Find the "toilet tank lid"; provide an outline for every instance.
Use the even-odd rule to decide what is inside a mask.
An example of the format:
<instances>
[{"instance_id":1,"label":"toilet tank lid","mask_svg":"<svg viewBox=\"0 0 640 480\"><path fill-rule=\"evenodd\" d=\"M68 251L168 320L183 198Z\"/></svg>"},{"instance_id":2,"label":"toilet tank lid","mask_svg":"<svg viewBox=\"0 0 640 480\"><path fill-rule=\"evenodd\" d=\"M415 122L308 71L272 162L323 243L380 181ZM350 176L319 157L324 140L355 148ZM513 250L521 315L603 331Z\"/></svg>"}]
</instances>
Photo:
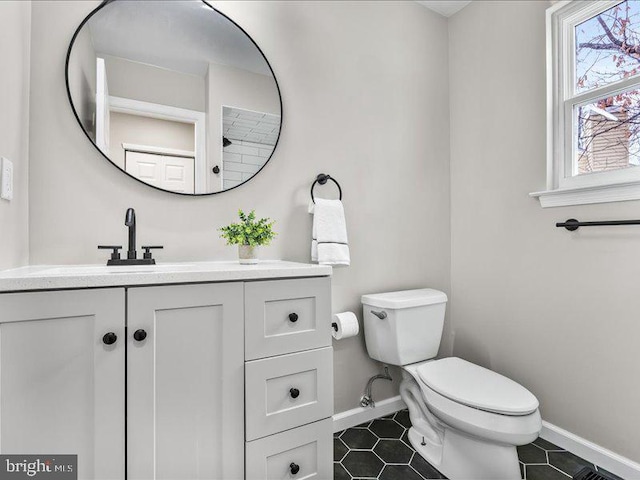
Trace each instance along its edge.
<instances>
[{"instance_id":1,"label":"toilet tank lid","mask_svg":"<svg viewBox=\"0 0 640 480\"><path fill-rule=\"evenodd\" d=\"M369 306L381 308L398 309L422 306L445 303L447 302L447 295L443 292L433 289L426 288L424 289L419 289L373 294L369 294L361 296L361 302Z\"/></svg>"}]
</instances>

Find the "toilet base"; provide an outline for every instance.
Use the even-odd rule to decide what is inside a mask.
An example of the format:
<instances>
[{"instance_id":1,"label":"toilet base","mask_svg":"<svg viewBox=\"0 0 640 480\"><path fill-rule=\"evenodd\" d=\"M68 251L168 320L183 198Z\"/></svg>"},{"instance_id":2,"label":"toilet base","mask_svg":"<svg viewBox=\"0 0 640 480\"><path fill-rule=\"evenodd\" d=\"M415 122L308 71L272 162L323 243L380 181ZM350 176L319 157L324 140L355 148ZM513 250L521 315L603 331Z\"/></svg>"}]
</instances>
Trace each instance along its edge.
<instances>
[{"instance_id":1,"label":"toilet base","mask_svg":"<svg viewBox=\"0 0 640 480\"><path fill-rule=\"evenodd\" d=\"M515 446L501 445L470 437L449 428L445 428L442 445L436 445L419 433L415 428L411 427L408 433L410 443L417 452L449 479L454 480L521 480L521 475Z\"/></svg>"}]
</instances>

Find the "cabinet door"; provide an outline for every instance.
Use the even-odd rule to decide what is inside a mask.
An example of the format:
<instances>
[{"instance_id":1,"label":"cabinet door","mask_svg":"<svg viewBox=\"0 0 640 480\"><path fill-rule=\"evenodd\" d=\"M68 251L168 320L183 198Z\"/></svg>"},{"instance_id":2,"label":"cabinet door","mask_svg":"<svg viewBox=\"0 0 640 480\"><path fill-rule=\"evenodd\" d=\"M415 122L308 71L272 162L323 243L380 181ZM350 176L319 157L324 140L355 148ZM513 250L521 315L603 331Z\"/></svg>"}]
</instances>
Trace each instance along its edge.
<instances>
[{"instance_id":1,"label":"cabinet door","mask_svg":"<svg viewBox=\"0 0 640 480\"><path fill-rule=\"evenodd\" d=\"M128 290L127 422L128 480L154 479L231 480L243 478L244 413L243 390L244 375L243 288L241 283L191 285L135 288ZM135 340L136 332L143 329L147 336L142 340Z\"/></svg>"},{"instance_id":2,"label":"cabinet door","mask_svg":"<svg viewBox=\"0 0 640 480\"><path fill-rule=\"evenodd\" d=\"M3 454L78 454L78 479L124 479L124 456L125 299L124 289L86 290L8 294L0 294L0 448ZM106 346L102 337L110 332L117 336L116 342Z\"/></svg>"}]
</instances>

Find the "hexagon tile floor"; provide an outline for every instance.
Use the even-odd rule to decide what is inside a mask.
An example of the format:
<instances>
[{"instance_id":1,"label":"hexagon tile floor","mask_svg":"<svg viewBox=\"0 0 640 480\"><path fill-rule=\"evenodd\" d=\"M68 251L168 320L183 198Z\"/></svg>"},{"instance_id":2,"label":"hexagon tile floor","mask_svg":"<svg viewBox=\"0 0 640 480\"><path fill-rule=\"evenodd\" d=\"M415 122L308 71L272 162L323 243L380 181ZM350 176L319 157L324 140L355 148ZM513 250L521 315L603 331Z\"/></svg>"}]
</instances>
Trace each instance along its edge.
<instances>
[{"instance_id":1,"label":"hexagon tile floor","mask_svg":"<svg viewBox=\"0 0 640 480\"><path fill-rule=\"evenodd\" d=\"M442 479L446 478L418 454L410 445L407 434L408 429L411 425L407 409L396 413L334 434L334 480L409 480ZM518 448L522 478L526 480L568 480L585 466L595 467L591 463L538 437L533 443ZM615 479L621 479L609 473Z\"/></svg>"}]
</instances>

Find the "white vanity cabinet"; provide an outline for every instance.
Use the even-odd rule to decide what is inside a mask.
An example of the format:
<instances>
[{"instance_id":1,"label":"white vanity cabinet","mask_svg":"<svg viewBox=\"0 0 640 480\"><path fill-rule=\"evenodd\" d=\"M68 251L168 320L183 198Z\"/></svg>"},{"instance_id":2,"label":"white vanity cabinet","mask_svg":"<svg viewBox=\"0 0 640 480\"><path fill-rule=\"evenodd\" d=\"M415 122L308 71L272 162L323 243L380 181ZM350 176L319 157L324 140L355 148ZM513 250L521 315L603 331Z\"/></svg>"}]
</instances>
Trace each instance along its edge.
<instances>
[{"instance_id":1,"label":"white vanity cabinet","mask_svg":"<svg viewBox=\"0 0 640 480\"><path fill-rule=\"evenodd\" d=\"M244 464L243 447L244 443L243 366L243 284L231 283L130 288L128 292L127 385L127 478L132 480L155 479L242 479Z\"/></svg>"},{"instance_id":2,"label":"white vanity cabinet","mask_svg":"<svg viewBox=\"0 0 640 480\"><path fill-rule=\"evenodd\" d=\"M233 272L206 273L213 278L224 277L226 281L175 283L175 273L162 285L163 277L118 277L107 275L93 279L88 288L73 287L79 280L54 277L66 290L7 292L11 285L30 286L28 277L9 282L0 274L0 454L78 454L78 478L82 480L152 480L332 479L332 449L333 378L330 307L330 279L326 269L300 264L285 264L289 277L299 269L309 272L308 277L272 279L280 270L267 270L269 281L260 278L261 270L242 269L241 274L255 277L235 279ZM44 277L36 278L35 285L53 283Z\"/></svg>"},{"instance_id":3,"label":"white vanity cabinet","mask_svg":"<svg viewBox=\"0 0 640 480\"><path fill-rule=\"evenodd\" d=\"M102 289L47 292L0 294L0 449L3 454L78 454L78 479L118 480L124 478L125 412L125 289ZM114 334L115 341L107 346L102 339L107 334Z\"/></svg>"},{"instance_id":4,"label":"white vanity cabinet","mask_svg":"<svg viewBox=\"0 0 640 480\"><path fill-rule=\"evenodd\" d=\"M331 346L331 302L330 279L318 278L246 283L245 291L245 342L246 346L245 387L246 419L246 479L251 480L303 478L321 480L333 478L332 449L333 381L333 350Z\"/></svg>"}]
</instances>

